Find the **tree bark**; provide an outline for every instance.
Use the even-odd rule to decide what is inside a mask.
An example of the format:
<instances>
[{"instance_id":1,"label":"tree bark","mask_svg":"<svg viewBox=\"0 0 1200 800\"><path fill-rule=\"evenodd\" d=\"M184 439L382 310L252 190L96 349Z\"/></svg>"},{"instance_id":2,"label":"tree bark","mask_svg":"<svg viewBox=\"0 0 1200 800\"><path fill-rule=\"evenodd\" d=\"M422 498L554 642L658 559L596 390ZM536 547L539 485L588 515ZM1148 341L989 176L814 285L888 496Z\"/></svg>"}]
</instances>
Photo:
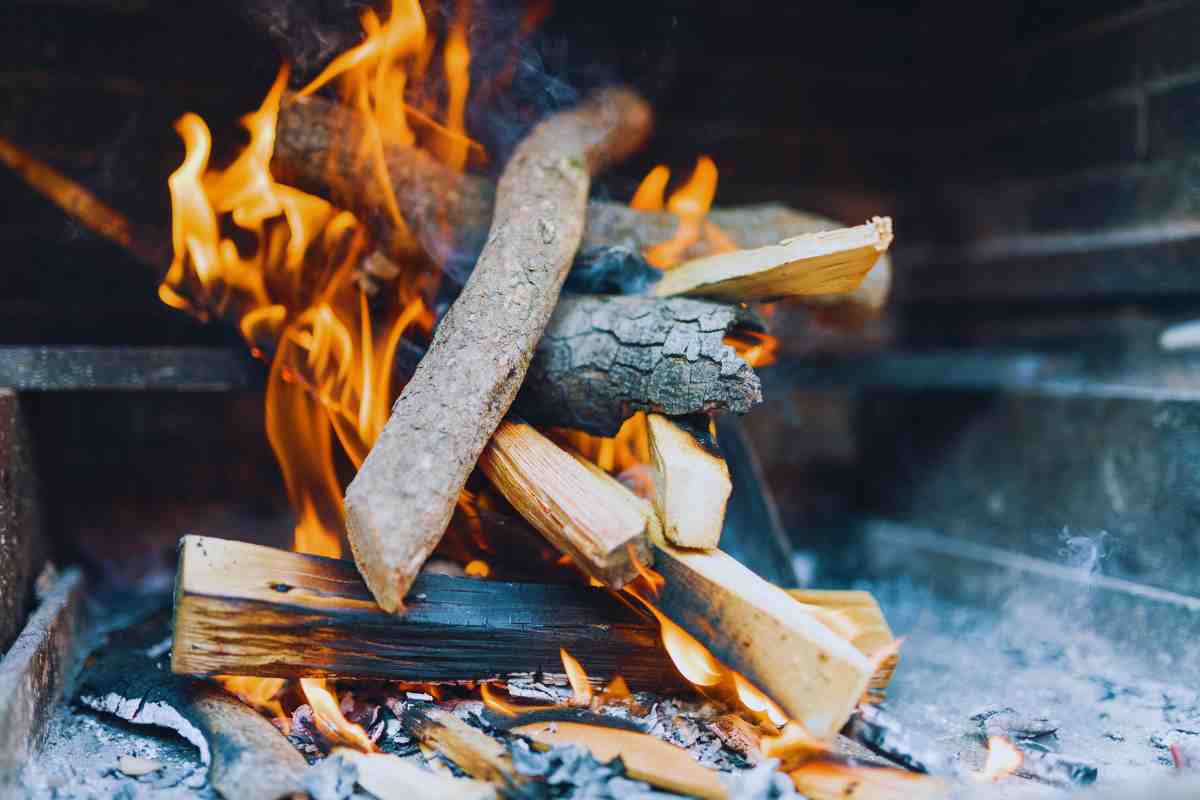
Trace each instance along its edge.
<instances>
[{"instance_id":1,"label":"tree bark","mask_svg":"<svg viewBox=\"0 0 1200 800\"><path fill-rule=\"evenodd\" d=\"M629 153L647 137L651 123L648 105L629 90L611 89L596 94L575 110L557 114L540 123L517 149L501 176L492 226L479 261L455 303L440 322L430 348L393 407L391 417L345 494L348 536L356 560L377 601L388 611L399 612L410 584L444 532L462 488L483 449L516 396L580 243L591 174Z\"/></svg>"},{"instance_id":2,"label":"tree bark","mask_svg":"<svg viewBox=\"0 0 1200 800\"><path fill-rule=\"evenodd\" d=\"M576 428L598 436L613 436L626 418L641 410L672 416L721 411L746 412L763 399L759 381L752 368L723 341L726 333L737 326L761 330L762 322L746 308L685 298L654 301L641 297L563 296L535 350L534 358L514 408L524 419L538 425Z\"/></svg>"}]
</instances>

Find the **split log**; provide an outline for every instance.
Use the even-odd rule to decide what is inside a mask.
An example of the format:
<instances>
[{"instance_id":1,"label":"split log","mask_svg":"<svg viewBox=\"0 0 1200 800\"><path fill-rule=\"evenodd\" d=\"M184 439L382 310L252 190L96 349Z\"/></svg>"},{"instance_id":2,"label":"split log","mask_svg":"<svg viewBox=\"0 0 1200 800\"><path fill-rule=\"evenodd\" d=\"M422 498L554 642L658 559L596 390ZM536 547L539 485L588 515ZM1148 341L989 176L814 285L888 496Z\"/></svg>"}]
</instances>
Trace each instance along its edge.
<instances>
[{"instance_id":1,"label":"split log","mask_svg":"<svg viewBox=\"0 0 1200 800\"><path fill-rule=\"evenodd\" d=\"M877 217L864 225L824 232L799 235L770 246L725 252L686 262L666 272L652 290L658 296L692 295L723 299L736 302L765 301L810 295L828 295L854 291L890 245L893 237L891 219Z\"/></svg>"},{"instance_id":2,"label":"split log","mask_svg":"<svg viewBox=\"0 0 1200 800\"><path fill-rule=\"evenodd\" d=\"M520 414L540 425L577 428L599 436L613 436L623 421L640 409L672 415L717 411L744 413L761 401L761 385L753 370L722 343L725 334L738 328L761 329L763 322L747 310L691 299L607 298L576 295L563 297L537 347L518 403ZM0 157L76 221L120 245L153 270L160 280L171 263L169 237L152 229L138 226L75 182L0 137ZM413 344L402 350L393 366L398 378L407 379L424 351ZM233 308L212 308L204 310L235 328L239 321ZM256 340L252 344L268 358L276 343ZM363 260L389 262L375 250Z\"/></svg>"},{"instance_id":3,"label":"split log","mask_svg":"<svg viewBox=\"0 0 1200 800\"><path fill-rule=\"evenodd\" d=\"M636 148L648 134L651 116L646 103L629 90L611 89L597 93L577 109L552 116L538 125L516 150L501 176L491 231L471 277L438 326L430 348L393 407L390 418L344 495L348 539L357 563L376 599L386 611L399 612L410 584L446 529L460 492L486 444L516 396L580 243L591 174Z\"/></svg>"},{"instance_id":4,"label":"split log","mask_svg":"<svg viewBox=\"0 0 1200 800\"><path fill-rule=\"evenodd\" d=\"M717 771L701 765L685 750L648 734L612 727L585 724L576 722L551 721L517 725L509 730L526 736L544 748L574 744L584 747L599 761L604 763L620 756L628 777L677 794L709 800L727 800L729 793L721 781Z\"/></svg>"},{"instance_id":5,"label":"split log","mask_svg":"<svg viewBox=\"0 0 1200 800\"><path fill-rule=\"evenodd\" d=\"M770 584L721 551L687 551L659 541L656 554L656 569L666 580L656 603L661 611L707 646L719 660L746 676L815 736L828 740L841 729L865 692L873 671L873 663L840 636L818 621L784 591Z\"/></svg>"},{"instance_id":6,"label":"split log","mask_svg":"<svg viewBox=\"0 0 1200 800\"><path fill-rule=\"evenodd\" d=\"M865 693L875 665L844 638L815 619L804 606L721 551L685 551L666 542L654 528L655 567L666 583L655 602L661 611L711 650L719 660L746 676L814 735L828 740L839 731ZM542 470L530 470L524 462L510 461L502 492L522 515L536 527L546 523L533 517L542 513L537 488L544 477ZM613 485L604 484L610 503L645 509L647 504L589 462L584 462L595 475L606 477ZM574 650L570 651L584 663L589 661Z\"/></svg>"},{"instance_id":7,"label":"split log","mask_svg":"<svg viewBox=\"0 0 1200 800\"><path fill-rule=\"evenodd\" d=\"M397 236L382 189L376 181L346 179L362 172L355 166L363 129L354 112L321 98L288 96L280 110L271 170L278 179L329 199L365 220L388 251L403 256L408 245L407 236ZM482 242L491 219L495 188L487 179L452 172L423 151L414 147L385 146L385 161L399 208L424 248L440 264L456 259L468 264ZM591 201L588 206L581 251L619 246L638 252L672 238L680 220L669 212L642 212L613 202ZM715 209L706 217L743 248L763 247L800 234L832 230L841 227L836 221L773 204ZM803 302L816 308L824 319L835 324L857 324L879 313L892 283L890 261L884 254L859 287L848 294L804 297ZM709 243L702 238L684 256L696 258L712 254Z\"/></svg>"},{"instance_id":8,"label":"split log","mask_svg":"<svg viewBox=\"0 0 1200 800\"><path fill-rule=\"evenodd\" d=\"M270 677L335 676L430 682L486 681L536 673L562 674L560 647L578 656L598 681L622 675L631 685L661 689L682 684L669 668L656 627L602 590L570 584L519 584L422 574L413 585L407 614L397 617L378 608L352 563L220 539L191 536L183 538L175 591L173 671L198 675L236 674Z\"/></svg>"},{"instance_id":9,"label":"split log","mask_svg":"<svg viewBox=\"0 0 1200 800\"><path fill-rule=\"evenodd\" d=\"M950 798L952 786L944 779L894 768L860 764L831 753L814 759L788 772L798 791L811 800L928 800Z\"/></svg>"},{"instance_id":10,"label":"split log","mask_svg":"<svg viewBox=\"0 0 1200 800\"><path fill-rule=\"evenodd\" d=\"M654 562L649 538L657 528L657 521L646 503L630 493L618 482L580 457L566 451L526 423L507 420L501 423L477 463L494 486L533 527L562 552L568 555L583 572L614 589L620 588L639 575L640 565Z\"/></svg>"},{"instance_id":11,"label":"split log","mask_svg":"<svg viewBox=\"0 0 1200 800\"><path fill-rule=\"evenodd\" d=\"M91 660L83 673L77 699L82 705L138 725L153 725L172 729L198 748L202 762L209 766L209 783L226 800L271 800L292 796L302 791L302 779L308 765L298 751L264 716L214 684L171 674L162 664L142 653L112 645Z\"/></svg>"},{"instance_id":12,"label":"split log","mask_svg":"<svg viewBox=\"0 0 1200 800\"><path fill-rule=\"evenodd\" d=\"M667 540L681 547L711 549L718 545L724 522L726 505L732 490L729 469L707 429L687 429L658 414L648 414L647 421L649 445L656 472L655 507L660 519L663 534Z\"/></svg>"},{"instance_id":13,"label":"split log","mask_svg":"<svg viewBox=\"0 0 1200 800\"><path fill-rule=\"evenodd\" d=\"M882 700L899 660L895 637L876 599L867 591L838 590L789 589L788 594L811 610L817 618L833 630L844 635L856 648L877 665L868 689L877 701Z\"/></svg>"},{"instance_id":14,"label":"split log","mask_svg":"<svg viewBox=\"0 0 1200 800\"><path fill-rule=\"evenodd\" d=\"M408 735L441 754L472 778L502 787L506 796L530 780L518 772L506 747L493 737L473 727L446 710L433 706L404 703L397 713L403 728Z\"/></svg>"},{"instance_id":15,"label":"split log","mask_svg":"<svg viewBox=\"0 0 1200 800\"><path fill-rule=\"evenodd\" d=\"M329 757L341 757L354 766L357 784L380 800L493 800L499 796L494 787L481 781L459 778L432 772L394 755L382 753L363 753L346 748L338 748Z\"/></svg>"}]
</instances>

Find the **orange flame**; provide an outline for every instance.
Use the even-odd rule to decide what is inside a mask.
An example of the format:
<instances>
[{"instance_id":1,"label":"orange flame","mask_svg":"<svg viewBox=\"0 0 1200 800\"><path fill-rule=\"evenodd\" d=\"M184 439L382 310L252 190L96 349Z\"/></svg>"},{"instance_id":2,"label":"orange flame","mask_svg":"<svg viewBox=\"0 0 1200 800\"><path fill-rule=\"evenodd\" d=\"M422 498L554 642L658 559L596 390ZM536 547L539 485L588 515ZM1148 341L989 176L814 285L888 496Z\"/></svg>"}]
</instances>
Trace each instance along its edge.
<instances>
[{"instance_id":1,"label":"orange flame","mask_svg":"<svg viewBox=\"0 0 1200 800\"><path fill-rule=\"evenodd\" d=\"M213 312L235 320L256 357L273 351L265 399L267 432L297 517L294 545L297 550L329 556L341 556L344 527L339 459L357 467L384 426L399 387L393 378L392 361L403 337L426 338L434 319L417 292L423 264L398 264L405 276L370 304L353 279L355 271L370 252L368 233L356 218L319 198L275 181L270 171L278 114L289 74L283 66L259 108L241 118L250 141L224 169L211 167L212 137L203 119L189 112L175 123L186 152L180 167L168 178L172 213L173 262L158 292L166 304L203 316ZM418 110L406 102L406 92L423 74L436 44L429 35L418 0L393 0L385 23L370 9L361 16L365 41L334 59L302 93L311 93L336 79L343 103L357 111L365 134L358 146L359 160L383 186L396 227L405 229L383 161L383 143L421 144L457 170L482 149L467 137L463 123L470 89L466 2L448 34L442 58L447 88L444 110ZM362 749L364 739L338 713L336 699L321 680L302 683L323 732ZM243 699L278 716L281 680L233 676L219 680Z\"/></svg>"},{"instance_id":2,"label":"orange flame","mask_svg":"<svg viewBox=\"0 0 1200 800\"><path fill-rule=\"evenodd\" d=\"M720 228L705 218L711 207L718 181L718 170L714 161L706 156L701 156L687 182L664 200L665 189L670 175L669 169L664 164L654 167L639 186L630 204L632 208L644 211L661 211L664 207L678 218L678 226L671 239L645 249L643 254L649 264L660 269L669 269L679 264L688 250L703 239L708 253L723 252L737 248L736 243Z\"/></svg>"},{"instance_id":3,"label":"orange flame","mask_svg":"<svg viewBox=\"0 0 1200 800\"><path fill-rule=\"evenodd\" d=\"M572 705L589 706L593 699L593 691L586 672L580 663L563 648L560 648L560 654L565 672L573 691Z\"/></svg>"},{"instance_id":4,"label":"orange flame","mask_svg":"<svg viewBox=\"0 0 1200 800\"><path fill-rule=\"evenodd\" d=\"M994 782L1004 779L1019 769L1023 761L1023 756L1019 749L1007 738L1000 736L991 736L988 740L988 755L983 769L978 775L978 780Z\"/></svg>"},{"instance_id":5,"label":"orange flame","mask_svg":"<svg viewBox=\"0 0 1200 800\"><path fill-rule=\"evenodd\" d=\"M271 715L274 719L287 719L277 696L287 682L282 678L262 678L246 676L217 676L217 681L221 683L225 689L249 705Z\"/></svg>"},{"instance_id":6,"label":"orange flame","mask_svg":"<svg viewBox=\"0 0 1200 800\"><path fill-rule=\"evenodd\" d=\"M785 712L767 695L744 676L721 663L707 648L684 629L660 611L648 597L645 585L636 581L626 585L622 591L638 600L658 621L663 645L679 673L702 693L741 709L756 718L779 727L800 723L790 721ZM652 571L647 566L641 569ZM659 581L666 581L659 575Z\"/></svg>"},{"instance_id":7,"label":"orange flame","mask_svg":"<svg viewBox=\"0 0 1200 800\"><path fill-rule=\"evenodd\" d=\"M340 710L337 700L327 687L325 679L315 678L301 678L300 683L301 689L314 714L314 719L321 734L332 743L345 745L364 752L373 752L375 748L374 744L361 726L346 719Z\"/></svg>"}]
</instances>

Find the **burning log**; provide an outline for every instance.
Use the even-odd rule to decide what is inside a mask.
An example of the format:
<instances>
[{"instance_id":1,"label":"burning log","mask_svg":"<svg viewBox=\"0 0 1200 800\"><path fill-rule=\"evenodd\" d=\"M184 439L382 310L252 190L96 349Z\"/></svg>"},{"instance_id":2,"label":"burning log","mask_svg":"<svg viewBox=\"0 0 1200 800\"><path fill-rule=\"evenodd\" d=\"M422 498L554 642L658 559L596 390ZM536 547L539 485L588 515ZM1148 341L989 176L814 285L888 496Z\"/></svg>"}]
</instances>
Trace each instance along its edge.
<instances>
[{"instance_id":1,"label":"burning log","mask_svg":"<svg viewBox=\"0 0 1200 800\"><path fill-rule=\"evenodd\" d=\"M394 755L382 753L363 753L346 748L339 748L329 757L343 759L353 766L355 771L355 783L380 800L493 800L498 797L494 787L484 782L431 772Z\"/></svg>"},{"instance_id":2,"label":"burning log","mask_svg":"<svg viewBox=\"0 0 1200 800\"><path fill-rule=\"evenodd\" d=\"M729 470L706 427L688 425L687 429L658 414L649 414L647 418L648 439L657 474L655 504L666 540L683 547L710 549L718 545L724 521L726 504L732 490Z\"/></svg>"},{"instance_id":3,"label":"burning log","mask_svg":"<svg viewBox=\"0 0 1200 800\"><path fill-rule=\"evenodd\" d=\"M627 417L640 410L657 411L671 416L714 411L747 412L761 400L761 385L753 369L722 343L726 334L738 328L761 329L763 322L745 309L692 299L613 298L572 295L562 297L536 350L516 406L524 417L544 426L577 428L599 436L613 435ZM158 231L136 225L80 185L0 137L0 158L75 220L126 249L162 277L171 261L169 241ZM414 345L393 365L397 376L407 379L423 352ZM233 309L206 309L236 327L239 321ZM384 264L383 270L398 268L376 250L363 261ZM273 351L275 342L255 341L251 344L267 355Z\"/></svg>"},{"instance_id":4,"label":"burning log","mask_svg":"<svg viewBox=\"0 0 1200 800\"><path fill-rule=\"evenodd\" d=\"M681 683L665 666L657 628L600 590L569 584L518 584L423 574L413 585L408 613L398 618L378 608L352 563L219 539L184 536L176 581L173 671L197 675L235 674L274 677L337 676L430 682L461 682L498 679L541 672L561 675L560 647L585 659L597 680L623 675L631 684L663 689Z\"/></svg>"},{"instance_id":5,"label":"burning log","mask_svg":"<svg viewBox=\"0 0 1200 800\"><path fill-rule=\"evenodd\" d=\"M870 693L878 700L882 700L899 659L895 637L876 599L867 591L839 590L791 589L787 593L812 610L822 622L832 629L843 634L861 652L877 664L869 686Z\"/></svg>"},{"instance_id":6,"label":"burning log","mask_svg":"<svg viewBox=\"0 0 1200 800\"><path fill-rule=\"evenodd\" d=\"M280 110L271 170L276 177L346 207L368 223L388 251L401 256L407 252L408 237L397 233L382 189L376 181L349 181L345 177L357 174L356 159L363 128L353 111L319 98L290 95ZM486 235L496 190L485 178L455 174L419 148L384 145L385 158L397 204L426 251L443 264L455 258L468 261ZM592 201L588 205L581 251L622 246L638 252L672 238L680 220L669 212L644 212L606 201ZM768 246L799 234L827 231L841 227L832 220L773 204L714 210L706 217L744 249ZM840 324L854 324L876 315L885 302L891 283L890 260L883 254L860 286L849 293L803 297L826 320ZM712 254L711 245L703 238L684 254L692 259Z\"/></svg>"},{"instance_id":7,"label":"burning log","mask_svg":"<svg viewBox=\"0 0 1200 800\"><path fill-rule=\"evenodd\" d=\"M616 589L638 576L641 563L653 563L650 535L657 527L657 521L646 503L629 492L620 483L585 460L567 452L527 424L505 420L496 431L480 458L479 466L492 483L532 526L576 563L585 573Z\"/></svg>"},{"instance_id":8,"label":"burning log","mask_svg":"<svg viewBox=\"0 0 1200 800\"><path fill-rule=\"evenodd\" d=\"M517 771L508 750L498 740L461 720L448 711L436 707L405 703L397 715L406 733L444 756L469 776L502 787L507 793L528 782L528 778Z\"/></svg>"},{"instance_id":9,"label":"burning log","mask_svg":"<svg viewBox=\"0 0 1200 800\"><path fill-rule=\"evenodd\" d=\"M254 800L290 797L300 792L307 764L302 756L265 717L216 685L171 674L160 663L136 651L111 646L86 666L77 697L82 705L138 725L153 725L171 728L199 749L202 761L209 767L209 783L225 800Z\"/></svg>"},{"instance_id":10,"label":"burning log","mask_svg":"<svg viewBox=\"0 0 1200 800\"><path fill-rule=\"evenodd\" d=\"M667 543L655 534L655 566L665 579L665 586L655 602L664 614L713 651L721 661L741 673L777 701L788 715L801 721L814 735L829 739L842 727L866 690L875 666L845 639L815 619L804 606L721 551L685 551ZM536 527L548 524L542 515L556 516L543 508L539 489L546 476L539 462L551 458L545 454L538 459L510 460L501 490L521 514ZM609 505L620 504L653 516L646 503L594 466L585 461L597 479L594 491ZM539 436L528 435L529 446L545 447ZM555 459L564 463L565 453ZM558 520L559 531L566 527Z\"/></svg>"},{"instance_id":11,"label":"burning log","mask_svg":"<svg viewBox=\"0 0 1200 800\"><path fill-rule=\"evenodd\" d=\"M877 217L868 223L855 227L796 236L770 246L720 253L687 262L666 272L652 290L657 296L698 295L740 302L802 296L845 293L855 290L892 242L892 219Z\"/></svg>"},{"instance_id":12,"label":"burning log","mask_svg":"<svg viewBox=\"0 0 1200 800\"><path fill-rule=\"evenodd\" d=\"M508 729L525 736L543 748L573 744L586 748L599 761L605 762L620 757L629 777L678 794L712 800L726 800L730 795L716 771L701 765L685 750L648 734L612 727L573 722L551 721L517 725Z\"/></svg>"},{"instance_id":13,"label":"burning log","mask_svg":"<svg viewBox=\"0 0 1200 800\"><path fill-rule=\"evenodd\" d=\"M875 668L870 660L840 636L818 621L798 602L721 551L686 551L663 542L657 543L656 570L666 579L657 603L662 612L706 645L719 660L741 673L781 705L786 714L800 721L813 735L827 740L845 724L867 687Z\"/></svg>"},{"instance_id":14,"label":"burning log","mask_svg":"<svg viewBox=\"0 0 1200 800\"><path fill-rule=\"evenodd\" d=\"M798 791L811 800L930 800L950 797L951 786L943 779L893 768L859 764L833 754L827 754L810 761L790 771L790 775Z\"/></svg>"},{"instance_id":15,"label":"burning log","mask_svg":"<svg viewBox=\"0 0 1200 800\"><path fill-rule=\"evenodd\" d=\"M636 147L648 133L651 115L645 103L629 90L613 89L598 93L575 110L552 116L538 125L515 152L501 177L492 227L476 267L456 301L439 324L427 354L393 406L392 415L346 491L344 499L348 536L356 561L376 599L386 611L397 612L418 571L443 534L470 471L517 394L536 346L550 317L581 239L590 175Z\"/></svg>"}]
</instances>

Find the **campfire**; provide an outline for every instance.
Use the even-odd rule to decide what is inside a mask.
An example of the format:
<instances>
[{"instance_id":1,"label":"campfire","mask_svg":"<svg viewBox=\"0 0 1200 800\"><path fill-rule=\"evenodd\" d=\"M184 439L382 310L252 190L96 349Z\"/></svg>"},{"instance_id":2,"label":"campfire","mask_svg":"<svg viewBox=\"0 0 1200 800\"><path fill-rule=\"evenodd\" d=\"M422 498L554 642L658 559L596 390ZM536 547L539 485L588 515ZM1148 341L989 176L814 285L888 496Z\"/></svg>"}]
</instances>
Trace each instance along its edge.
<instances>
[{"instance_id":1,"label":"campfire","mask_svg":"<svg viewBox=\"0 0 1200 800\"><path fill-rule=\"evenodd\" d=\"M0 159L79 224L118 245L155 272L162 304L235 333L265 369L265 427L296 521L290 550L206 533L180 536L172 604L112 631L81 668L77 703L131 723L169 727L198 748L206 770L195 782L226 798L499 797L944 798L1019 776L1070 789L1096 781L1094 764L1033 743L1055 731L1003 726L1006 710L977 718L987 763L968 766L892 715L888 688L905 650L871 593L778 586L721 549L734 482L721 421L765 400L757 368L770 364L791 333L777 311L800 306L828 330L853 329L881 313L890 289L893 221L880 213L847 225L780 205L718 207L719 164L698 152L690 172L656 164L625 199L594 191L596 178L647 149L656 123L652 105L634 89L612 84L545 107L522 106L511 148L485 144L471 125L472 104L507 98L516 63L483 74L473 65L471 4L434 14L413 0L361 11L359 37L306 77L285 62L259 105L241 117L242 141L220 142L215 121L187 112L174 123L185 154L168 179L171 230L148 228L18 145L0 139ZM129 755L118 771L135 780L162 771L157 762Z\"/></svg>"}]
</instances>

